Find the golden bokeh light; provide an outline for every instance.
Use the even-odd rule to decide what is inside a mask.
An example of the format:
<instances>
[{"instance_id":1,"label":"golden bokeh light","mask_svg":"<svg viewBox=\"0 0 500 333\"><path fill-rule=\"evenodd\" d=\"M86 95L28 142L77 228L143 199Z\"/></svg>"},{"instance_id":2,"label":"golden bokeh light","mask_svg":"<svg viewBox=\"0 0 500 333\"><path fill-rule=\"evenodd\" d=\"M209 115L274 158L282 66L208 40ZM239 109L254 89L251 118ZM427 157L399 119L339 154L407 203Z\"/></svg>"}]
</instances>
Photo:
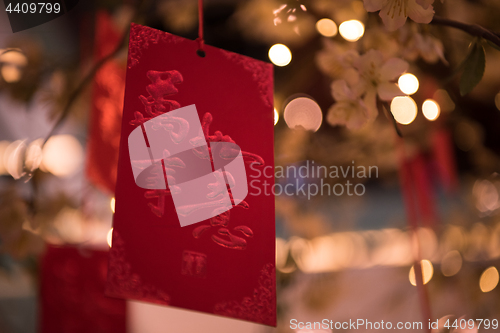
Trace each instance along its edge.
<instances>
[{"instance_id":1,"label":"golden bokeh light","mask_svg":"<svg viewBox=\"0 0 500 333\"><path fill-rule=\"evenodd\" d=\"M407 95L411 95L417 92L419 88L419 82L416 76L410 73L406 73L406 74L401 75L398 80L398 84L401 91Z\"/></svg>"},{"instance_id":2,"label":"golden bokeh light","mask_svg":"<svg viewBox=\"0 0 500 333\"><path fill-rule=\"evenodd\" d=\"M43 139L38 139L36 140L35 140L29 144L26 151L25 162L26 169L30 172L32 172L37 169L40 165L42 160L42 151Z\"/></svg>"},{"instance_id":3,"label":"golden bokeh light","mask_svg":"<svg viewBox=\"0 0 500 333\"><path fill-rule=\"evenodd\" d=\"M421 263L423 282L425 284L426 284L432 279L434 271L432 263L428 260L422 260ZM410 283L415 286L417 286L414 266L412 266L410 270L409 277Z\"/></svg>"},{"instance_id":4,"label":"golden bokeh light","mask_svg":"<svg viewBox=\"0 0 500 333\"><path fill-rule=\"evenodd\" d=\"M276 108L274 108L274 125L276 125L278 123L279 119L279 114Z\"/></svg>"},{"instance_id":5,"label":"golden bokeh light","mask_svg":"<svg viewBox=\"0 0 500 333\"><path fill-rule=\"evenodd\" d=\"M490 243L488 247L488 251L491 259L496 259L500 258L500 223L497 223L493 230L492 230L490 234L491 234Z\"/></svg>"},{"instance_id":6,"label":"golden bokeh light","mask_svg":"<svg viewBox=\"0 0 500 333\"><path fill-rule=\"evenodd\" d=\"M20 80L22 76L22 72L23 68L27 65L27 59L25 55L19 50L10 50L3 54L6 50L0 49L0 74L5 82L10 83L16 82Z\"/></svg>"},{"instance_id":7,"label":"golden bokeh light","mask_svg":"<svg viewBox=\"0 0 500 333\"><path fill-rule=\"evenodd\" d=\"M293 237L288 242L289 246L289 250L292 257L294 261L300 270L304 272L309 272L309 260L312 255L312 248L309 240L297 237Z\"/></svg>"},{"instance_id":8,"label":"golden bokeh light","mask_svg":"<svg viewBox=\"0 0 500 333\"><path fill-rule=\"evenodd\" d=\"M405 125L412 123L415 119L417 115L417 106L415 102L411 97L405 96L398 96L393 99L391 103L391 112L398 123Z\"/></svg>"},{"instance_id":9,"label":"golden bokeh light","mask_svg":"<svg viewBox=\"0 0 500 333\"><path fill-rule=\"evenodd\" d=\"M110 203L110 207L112 212L115 213L115 207L116 201L114 197L112 199L111 197Z\"/></svg>"},{"instance_id":10,"label":"golden bokeh light","mask_svg":"<svg viewBox=\"0 0 500 333\"><path fill-rule=\"evenodd\" d=\"M292 56L290 49L285 45L281 44L274 44L269 50L269 58L274 65L282 67L287 65L291 62Z\"/></svg>"},{"instance_id":11,"label":"golden bokeh light","mask_svg":"<svg viewBox=\"0 0 500 333\"><path fill-rule=\"evenodd\" d=\"M499 273L498 271L494 266L487 268L482 274L480 278L480 288L482 292L489 292L496 288L499 282Z\"/></svg>"},{"instance_id":12,"label":"golden bokeh light","mask_svg":"<svg viewBox=\"0 0 500 333\"><path fill-rule=\"evenodd\" d=\"M18 66L11 64L3 64L1 67L0 73L4 81L8 83L12 83L17 82L21 79L22 75L22 71L21 70Z\"/></svg>"},{"instance_id":13,"label":"golden bokeh light","mask_svg":"<svg viewBox=\"0 0 500 333\"><path fill-rule=\"evenodd\" d=\"M477 180L474 184L472 191L476 199L476 207L480 212L485 213L492 212L500 208L500 197L497 188L494 183L490 181L485 179L486 180Z\"/></svg>"},{"instance_id":14,"label":"golden bokeh light","mask_svg":"<svg viewBox=\"0 0 500 333\"><path fill-rule=\"evenodd\" d=\"M9 144L4 151L3 162L5 169L14 179L18 179L22 177L24 173L23 168L23 163L26 150L26 146L25 141L21 140L17 140Z\"/></svg>"},{"instance_id":15,"label":"golden bokeh light","mask_svg":"<svg viewBox=\"0 0 500 333\"><path fill-rule=\"evenodd\" d=\"M418 239L421 249L421 256L429 258L433 257L438 248L439 244L437 236L434 230L430 228L423 227L416 230L416 235Z\"/></svg>"},{"instance_id":16,"label":"golden bokeh light","mask_svg":"<svg viewBox=\"0 0 500 333\"><path fill-rule=\"evenodd\" d=\"M289 128L293 129L297 127L302 127L307 130L316 131L318 130L322 123L322 114L321 109L317 103L313 99L306 97L299 97L290 101L286 106L284 110L284 119Z\"/></svg>"},{"instance_id":17,"label":"golden bokeh light","mask_svg":"<svg viewBox=\"0 0 500 333\"><path fill-rule=\"evenodd\" d=\"M287 241L283 239L278 237L276 239L276 267L279 269L285 267L288 255L289 249L288 251L288 246Z\"/></svg>"},{"instance_id":18,"label":"golden bokeh light","mask_svg":"<svg viewBox=\"0 0 500 333\"><path fill-rule=\"evenodd\" d=\"M3 63L7 63L16 65L22 67L26 66L28 62L27 58L22 52L20 49L11 49L7 50L3 49L0 49L0 62Z\"/></svg>"},{"instance_id":19,"label":"golden bokeh light","mask_svg":"<svg viewBox=\"0 0 500 333\"><path fill-rule=\"evenodd\" d=\"M462 266L463 261L461 256L459 252L455 250L454 250L444 254L446 255L442 258L441 265L441 270L443 275L449 277L456 275L460 270Z\"/></svg>"},{"instance_id":20,"label":"golden bokeh light","mask_svg":"<svg viewBox=\"0 0 500 333\"><path fill-rule=\"evenodd\" d=\"M113 228L112 228L108 231L107 236L107 243L110 248L112 245L112 238Z\"/></svg>"},{"instance_id":21,"label":"golden bokeh light","mask_svg":"<svg viewBox=\"0 0 500 333\"><path fill-rule=\"evenodd\" d=\"M76 138L70 135L58 135L50 138L43 147L43 151L42 162L44 169L53 174L60 177L66 177L73 174L83 166L84 155L82 146Z\"/></svg>"},{"instance_id":22,"label":"golden bokeh light","mask_svg":"<svg viewBox=\"0 0 500 333\"><path fill-rule=\"evenodd\" d=\"M0 141L0 175L4 175L8 174L6 167L6 165L4 162L4 158L6 151L10 144L10 142L8 141Z\"/></svg>"},{"instance_id":23,"label":"golden bokeh light","mask_svg":"<svg viewBox=\"0 0 500 333\"><path fill-rule=\"evenodd\" d=\"M333 20L326 18L324 18L317 21L316 26L317 31L322 35L326 37L332 37L337 35L338 31L338 29L336 24Z\"/></svg>"},{"instance_id":24,"label":"golden bokeh light","mask_svg":"<svg viewBox=\"0 0 500 333\"><path fill-rule=\"evenodd\" d=\"M353 42L354 42L360 39L364 34L364 32L365 28L363 23L357 20L349 20L341 23L339 27L339 32L342 37L348 41Z\"/></svg>"},{"instance_id":25,"label":"golden bokeh light","mask_svg":"<svg viewBox=\"0 0 500 333\"><path fill-rule=\"evenodd\" d=\"M439 104L435 101L431 99L426 99L428 100L425 100L422 106L422 111L425 118L431 121L435 120L439 117L440 113L440 108Z\"/></svg>"}]
</instances>

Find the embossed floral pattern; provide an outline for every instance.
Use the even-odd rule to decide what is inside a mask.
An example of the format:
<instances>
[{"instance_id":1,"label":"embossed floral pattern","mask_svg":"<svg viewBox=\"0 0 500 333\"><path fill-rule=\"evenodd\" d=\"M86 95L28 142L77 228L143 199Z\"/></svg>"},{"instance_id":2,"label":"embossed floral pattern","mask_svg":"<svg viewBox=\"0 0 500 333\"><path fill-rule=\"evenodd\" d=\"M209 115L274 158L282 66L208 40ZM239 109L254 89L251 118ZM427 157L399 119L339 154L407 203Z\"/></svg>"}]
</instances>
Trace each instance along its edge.
<instances>
[{"instance_id":1,"label":"embossed floral pattern","mask_svg":"<svg viewBox=\"0 0 500 333\"><path fill-rule=\"evenodd\" d=\"M217 314L244 320L260 322L269 325L276 326L276 321L275 317L276 309L275 284L276 283L275 268L274 264L266 264L262 270L259 279L259 286L254 289L252 297L246 297L240 302L236 301L232 301L215 304L214 313Z\"/></svg>"},{"instance_id":2,"label":"embossed floral pattern","mask_svg":"<svg viewBox=\"0 0 500 333\"><path fill-rule=\"evenodd\" d=\"M47 245L46 251L40 259L40 308L39 327L37 332L46 333L64 332L79 333L97 332L104 333L126 333L126 302L122 299L105 297L104 293L107 271L107 251L92 250L84 247L62 246Z\"/></svg>"},{"instance_id":3,"label":"embossed floral pattern","mask_svg":"<svg viewBox=\"0 0 500 333\"><path fill-rule=\"evenodd\" d=\"M272 81L272 74L271 65L263 62L231 52L227 51L221 50L222 54L223 54L230 60L237 63L237 64L242 65L245 70L250 72L255 82L257 82L261 98L264 102L266 106L271 107L274 105L272 98L272 92L273 88L270 84Z\"/></svg>"},{"instance_id":4,"label":"embossed floral pattern","mask_svg":"<svg viewBox=\"0 0 500 333\"><path fill-rule=\"evenodd\" d=\"M139 61L142 54L142 50L148 48L149 45L153 44L157 44L160 40L168 41L176 43L180 39L177 36L155 29L131 23L130 34L129 48L128 59L128 68L131 68L136 65Z\"/></svg>"},{"instance_id":5,"label":"embossed floral pattern","mask_svg":"<svg viewBox=\"0 0 500 333\"><path fill-rule=\"evenodd\" d=\"M140 276L132 272L131 265L126 261L125 254L125 243L118 233L114 229L113 234L113 245L109 252L110 262L108 273L108 280L106 294L110 296L117 296L135 299L146 300L153 303L168 305L170 303L170 299L169 295L155 287L143 283Z\"/></svg>"}]
</instances>

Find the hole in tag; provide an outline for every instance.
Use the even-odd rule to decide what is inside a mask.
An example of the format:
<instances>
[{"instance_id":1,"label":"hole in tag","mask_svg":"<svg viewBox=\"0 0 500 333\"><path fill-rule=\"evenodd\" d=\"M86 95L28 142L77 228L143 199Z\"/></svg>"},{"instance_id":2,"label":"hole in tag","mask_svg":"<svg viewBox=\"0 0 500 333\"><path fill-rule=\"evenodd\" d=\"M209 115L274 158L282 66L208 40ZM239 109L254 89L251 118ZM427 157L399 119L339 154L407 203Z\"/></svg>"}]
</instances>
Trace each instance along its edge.
<instances>
[{"instance_id":1,"label":"hole in tag","mask_svg":"<svg viewBox=\"0 0 500 333\"><path fill-rule=\"evenodd\" d=\"M202 57L202 58L206 56L206 55L205 51L204 51L200 49L199 48L196 52L198 56Z\"/></svg>"}]
</instances>

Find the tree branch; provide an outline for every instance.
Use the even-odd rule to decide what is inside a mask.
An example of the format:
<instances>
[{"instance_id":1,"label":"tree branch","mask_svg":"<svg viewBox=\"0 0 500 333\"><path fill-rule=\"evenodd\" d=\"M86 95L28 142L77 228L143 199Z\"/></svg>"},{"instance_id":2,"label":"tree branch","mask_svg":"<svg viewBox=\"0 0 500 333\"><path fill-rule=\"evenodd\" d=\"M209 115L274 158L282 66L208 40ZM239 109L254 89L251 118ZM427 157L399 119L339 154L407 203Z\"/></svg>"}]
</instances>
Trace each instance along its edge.
<instances>
[{"instance_id":1,"label":"tree branch","mask_svg":"<svg viewBox=\"0 0 500 333\"><path fill-rule=\"evenodd\" d=\"M489 30L481 26L476 24L472 25L437 16L434 17L430 24L446 26L455 28L463 31L471 35L483 38L495 44L500 48L500 37L496 34Z\"/></svg>"},{"instance_id":2,"label":"tree branch","mask_svg":"<svg viewBox=\"0 0 500 333\"><path fill-rule=\"evenodd\" d=\"M81 93L82 93L88 84L90 84L100 68L107 62L116 56L126 44L129 33L129 29L126 28L119 42L111 53L97 61L88 74L84 77L80 83L70 95L57 121L49 133L46 137L42 146L43 147L48 140L62 124L70 113L72 107ZM151 1L152 0L138 0L137 7L135 9L135 13L131 21L133 22L145 15L147 9Z\"/></svg>"},{"instance_id":3,"label":"tree branch","mask_svg":"<svg viewBox=\"0 0 500 333\"><path fill-rule=\"evenodd\" d=\"M403 136L398 126L398 124L394 116L390 110L390 104L387 102L383 102L382 105L382 109L383 109L386 116L392 123L398 136L398 137L403 138Z\"/></svg>"}]
</instances>

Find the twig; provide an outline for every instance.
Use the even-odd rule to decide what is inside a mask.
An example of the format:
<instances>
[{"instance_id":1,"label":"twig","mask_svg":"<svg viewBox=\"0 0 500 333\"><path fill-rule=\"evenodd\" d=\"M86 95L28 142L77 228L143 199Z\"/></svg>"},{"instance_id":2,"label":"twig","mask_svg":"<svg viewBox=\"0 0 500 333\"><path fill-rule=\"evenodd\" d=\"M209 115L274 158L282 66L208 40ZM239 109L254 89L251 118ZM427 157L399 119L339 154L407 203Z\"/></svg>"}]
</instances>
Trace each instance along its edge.
<instances>
[{"instance_id":1,"label":"twig","mask_svg":"<svg viewBox=\"0 0 500 333\"><path fill-rule=\"evenodd\" d=\"M71 94L69 97L67 102L63 109L59 118L45 139L42 147L61 125L65 120L69 114L73 105L79 96L84 90L87 85L91 82L98 71L105 63L117 55L126 43L129 32L126 28L120 40L120 41L112 52L99 60ZM133 22L144 16L151 0L138 0L138 2L134 16L130 22Z\"/></svg>"},{"instance_id":2,"label":"twig","mask_svg":"<svg viewBox=\"0 0 500 333\"><path fill-rule=\"evenodd\" d=\"M430 24L446 26L455 28L463 31L473 36L481 37L495 44L500 48L500 37L493 32L481 26L476 24L472 25L437 16L434 17Z\"/></svg>"},{"instance_id":3,"label":"twig","mask_svg":"<svg viewBox=\"0 0 500 333\"><path fill-rule=\"evenodd\" d=\"M390 110L390 106L389 103L385 102L384 102L382 106L383 109L385 113L386 117L390 119L394 127L397 134L400 138L403 138L403 136L398 126L397 122L394 117L394 116Z\"/></svg>"}]
</instances>

